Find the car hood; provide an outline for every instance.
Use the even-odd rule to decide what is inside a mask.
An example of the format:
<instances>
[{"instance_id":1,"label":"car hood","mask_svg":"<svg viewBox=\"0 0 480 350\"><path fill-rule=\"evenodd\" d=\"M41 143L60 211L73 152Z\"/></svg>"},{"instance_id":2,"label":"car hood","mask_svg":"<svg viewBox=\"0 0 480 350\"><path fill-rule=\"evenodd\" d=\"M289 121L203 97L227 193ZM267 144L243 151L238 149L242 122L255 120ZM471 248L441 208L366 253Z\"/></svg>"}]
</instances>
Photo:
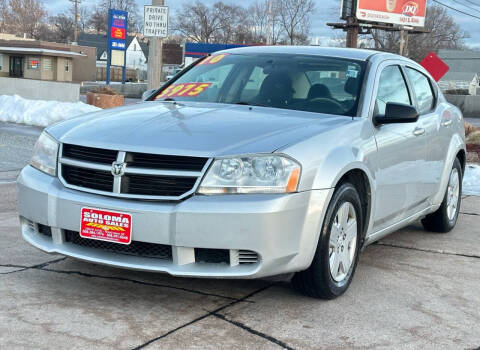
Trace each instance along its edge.
<instances>
[{"instance_id":1,"label":"car hood","mask_svg":"<svg viewBox=\"0 0 480 350\"><path fill-rule=\"evenodd\" d=\"M270 153L284 146L292 144L319 133L351 122L351 118L326 115L315 113L260 107L221 104L199 103L147 102L98 112L72 119L52 126L46 130L61 142L93 147L149 153L203 156L207 157L251 153Z\"/></svg>"}]
</instances>

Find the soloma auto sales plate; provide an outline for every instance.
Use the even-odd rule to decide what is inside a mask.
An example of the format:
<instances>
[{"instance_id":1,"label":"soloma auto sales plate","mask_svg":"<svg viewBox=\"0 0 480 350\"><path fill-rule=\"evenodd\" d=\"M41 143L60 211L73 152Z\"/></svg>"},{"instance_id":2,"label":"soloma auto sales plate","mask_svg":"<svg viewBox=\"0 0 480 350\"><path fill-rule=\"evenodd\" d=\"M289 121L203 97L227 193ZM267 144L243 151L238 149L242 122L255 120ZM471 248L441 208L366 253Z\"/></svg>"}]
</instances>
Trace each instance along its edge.
<instances>
[{"instance_id":1,"label":"soloma auto sales plate","mask_svg":"<svg viewBox=\"0 0 480 350\"><path fill-rule=\"evenodd\" d=\"M131 243L132 231L132 218L130 214L126 213L114 212L91 208L82 208L81 213L81 223L80 236L89 239L99 240L127 245Z\"/></svg>"}]
</instances>

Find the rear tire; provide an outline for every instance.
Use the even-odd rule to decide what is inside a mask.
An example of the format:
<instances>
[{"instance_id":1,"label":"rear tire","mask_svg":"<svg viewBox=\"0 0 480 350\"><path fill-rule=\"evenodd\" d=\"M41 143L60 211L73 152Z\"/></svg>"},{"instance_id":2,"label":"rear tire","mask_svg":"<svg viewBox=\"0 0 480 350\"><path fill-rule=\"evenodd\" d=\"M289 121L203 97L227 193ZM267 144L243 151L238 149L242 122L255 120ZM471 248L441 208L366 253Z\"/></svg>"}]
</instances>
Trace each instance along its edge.
<instances>
[{"instance_id":1,"label":"rear tire","mask_svg":"<svg viewBox=\"0 0 480 350\"><path fill-rule=\"evenodd\" d=\"M315 255L309 268L294 275L291 282L294 288L307 296L323 299L333 299L344 293L350 285L357 265L363 227L363 217L360 197L355 187L349 183L343 183L335 192L330 202L327 210Z\"/></svg>"},{"instance_id":2,"label":"rear tire","mask_svg":"<svg viewBox=\"0 0 480 350\"><path fill-rule=\"evenodd\" d=\"M439 209L433 213L428 215L422 220L422 224L425 230L433 232L446 233L450 231L455 227L458 217L461 203L462 183L463 176L462 171L462 167L458 158L456 158L450 173L449 181L443 201Z\"/></svg>"}]
</instances>

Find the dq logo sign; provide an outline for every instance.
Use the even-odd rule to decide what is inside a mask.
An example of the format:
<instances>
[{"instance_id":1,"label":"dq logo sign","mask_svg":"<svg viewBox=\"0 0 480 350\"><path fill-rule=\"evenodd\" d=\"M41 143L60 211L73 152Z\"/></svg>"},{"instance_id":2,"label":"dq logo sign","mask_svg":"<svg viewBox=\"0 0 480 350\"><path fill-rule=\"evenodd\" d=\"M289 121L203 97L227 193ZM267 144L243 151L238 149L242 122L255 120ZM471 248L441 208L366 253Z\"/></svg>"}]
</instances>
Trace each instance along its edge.
<instances>
[{"instance_id":1,"label":"dq logo sign","mask_svg":"<svg viewBox=\"0 0 480 350\"><path fill-rule=\"evenodd\" d=\"M416 15L418 10L418 5L417 3L413 1L408 1L403 7L402 11L403 15L408 17L412 17Z\"/></svg>"}]
</instances>

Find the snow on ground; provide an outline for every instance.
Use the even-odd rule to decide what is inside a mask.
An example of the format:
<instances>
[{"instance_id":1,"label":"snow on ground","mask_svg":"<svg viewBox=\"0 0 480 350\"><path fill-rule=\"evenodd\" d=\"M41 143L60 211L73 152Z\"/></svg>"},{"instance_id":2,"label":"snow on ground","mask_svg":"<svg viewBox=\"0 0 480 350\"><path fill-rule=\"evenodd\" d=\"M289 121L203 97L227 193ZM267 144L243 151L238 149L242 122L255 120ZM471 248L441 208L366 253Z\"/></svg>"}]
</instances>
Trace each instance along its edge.
<instances>
[{"instance_id":1,"label":"snow on ground","mask_svg":"<svg viewBox=\"0 0 480 350\"><path fill-rule=\"evenodd\" d=\"M80 102L73 103L67 102L36 100L31 100L25 99L17 95L0 95L0 121L24 124L29 125L45 127L52 124L84 114L101 110L100 108Z\"/></svg>"},{"instance_id":2,"label":"snow on ground","mask_svg":"<svg viewBox=\"0 0 480 350\"><path fill-rule=\"evenodd\" d=\"M476 164L467 164L465 171L463 182L463 194L480 195L480 165Z\"/></svg>"}]
</instances>

